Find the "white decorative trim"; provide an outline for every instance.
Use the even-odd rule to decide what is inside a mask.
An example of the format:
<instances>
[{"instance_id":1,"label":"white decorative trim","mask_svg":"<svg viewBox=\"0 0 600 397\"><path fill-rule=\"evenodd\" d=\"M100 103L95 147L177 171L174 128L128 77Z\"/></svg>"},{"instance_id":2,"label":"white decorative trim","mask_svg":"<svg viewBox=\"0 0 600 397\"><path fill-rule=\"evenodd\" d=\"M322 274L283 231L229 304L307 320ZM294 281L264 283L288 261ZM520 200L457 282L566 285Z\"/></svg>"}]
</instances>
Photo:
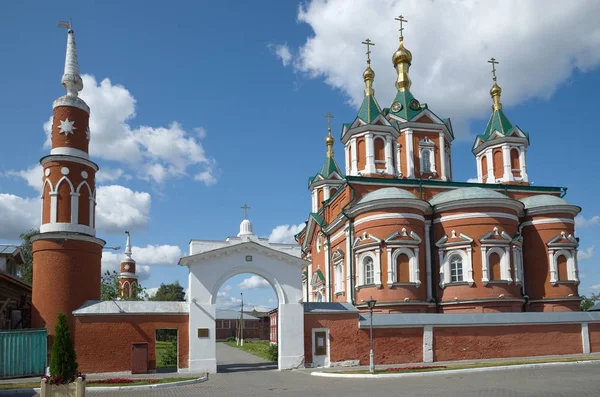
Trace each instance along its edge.
<instances>
[{"instance_id":1,"label":"white decorative trim","mask_svg":"<svg viewBox=\"0 0 600 397\"><path fill-rule=\"evenodd\" d=\"M87 234L91 236L95 236L97 231L93 228L87 225L68 223L57 222L55 223L48 223L40 225L40 233L61 232L67 232Z\"/></svg>"},{"instance_id":2,"label":"white decorative trim","mask_svg":"<svg viewBox=\"0 0 600 397\"><path fill-rule=\"evenodd\" d=\"M79 149L68 147L58 147L53 149L52 149L50 153L52 155L63 155L79 157L86 159L89 159L89 154Z\"/></svg>"},{"instance_id":3,"label":"white decorative trim","mask_svg":"<svg viewBox=\"0 0 600 397\"><path fill-rule=\"evenodd\" d=\"M420 173L420 175L427 173L432 173L435 175L437 174L435 158L435 143L426 137L418 142L419 148ZM424 171L424 158L423 152L428 150L428 154L430 163L430 167L428 171Z\"/></svg>"},{"instance_id":4,"label":"white decorative trim","mask_svg":"<svg viewBox=\"0 0 600 397\"><path fill-rule=\"evenodd\" d=\"M431 259L431 239L430 232L431 224L429 220L425 224L425 251L426 259L427 293L427 301L431 301L433 299L432 292L433 285L432 284L432 273L431 268L432 264Z\"/></svg>"},{"instance_id":5,"label":"white decorative trim","mask_svg":"<svg viewBox=\"0 0 600 397\"><path fill-rule=\"evenodd\" d=\"M458 214L441 216L441 217L434 219L433 223L437 223L450 221L467 219L476 218L503 218L513 220L518 222L519 218L515 215L498 212L488 212L484 213L480 212L474 212L472 213Z\"/></svg>"},{"instance_id":6,"label":"white decorative trim","mask_svg":"<svg viewBox=\"0 0 600 397\"><path fill-rule=\"evenodd\" d=\"M589 323L585 322L581 324L581 332L582 340L583 354L589 354L591 353L590 342L589 329L588 324Z\"/></svg>"},{"instance_id":7,"label":"white decorative trim","mask_svg":"<svg viewBox=\"0 0 600 397\"><path fill-rule=\"evenodd\" d=\"M76 96L69 95L65 95L58 98L53 102L53 109L60 106L75 107L85 111L89 114L90 110L88 105L80 98Z\"/></svg>"},{"instance_id":8,"label":"white decorative trim","mask_svg":"<svg viewBox=\"0 0 600 397\"><path fill-rule=\"evenodd\" d=\"M521 225L521 227L544 224L553 223L560 223L575 224L575 221L571 219L565 218L548 218L544 219L541 219L523 222Z\"/></svg>"},{"instance_id":9,"label":"white decorative trim","mask_svg":"<svg viewBox=\"0 0 600 397\"><path fill-rule=\"evenodd\" d=\"M68 155L48 155L40 159L40 163L43 167L47 162L72 162L88 166L98 172L98 165L91 161L80 157Z\"/></svg>"},{"instance_id":10,"label":"white decorative trim","mask_svg":"<svg viewBox=\"0 0 600 397\"><path fill-rule=\"evenodd\" d=\"M550 283L554 286L561 282L568 281L579 283L578 272L577 253L577 249L549 249L548 254L550 273ZM567 263L567 280L559 280L558 275L558 263L557 259L561 256L565 256Z\"/></svg>"},{"instance_id":11,"label":"white decorative trim","mask_svg":"<svg viewBox=\"0 0 600 397\"><path fill-rule=\"evenodd\" d=\"M357 283L356 287L368 285L381 285L380 272L381 274L381 265L379 259L379 255L377 255L378 250L374 251L367 251L355 256L356 256ZM365 275L364 268L365 266L363 262L366 258L370 258L372 261L373 270L372 268L373 279L373 283L367 284L365 279ZM379 280L377 275L379 274Z\"/></svg>"},{"instance_id":12,"label":"white decorative trim","mask_svg":"<svg viewBox=\"0 0 600 397\"><path fill-rule=\"evenodd\" d=\"M404 253L409 259L409 283L414 283L418 289L421 283L418 256L418 247L413 248L405 247L401 247L393 250L391 254L391 260L388 264L388 287L391 287L395 283L401 282L398 280L399 275L397 272L397 257Z\"/></svg>"},{"instance_id":13,"label":"white decorative trim","mask_svg":"<svg viewBox=\"0 0 600 397\"><path fill-rule=\"evenodd\" d=\"M323 361L323 367L330 367L330 334L328 328L312 328L311 332L312 336L312 363L314 368L316 356L316 338L315 336L317 332L326 332L326 341L325 339L327 353Z\"/></svg>"},{"instance_id":14,"label":"white decorative trim","mask_svg":"<svg viewBox=\"0 0 600 397\"><path fill-rule=\"evenodd\" d=\"M434 360L433 343L434 339L433 332L433 327L430 325L425 325L423 328L423 363L432 363Z\"/></svg>"},{"instance_id":15,"label":"white decorative trim","mask_svg":"<svg viewBox=\"0 0 600 397\"><path fill-rule=\"evenodd\" d=\"M405 157L407 162L407 178L414 178L414 163L413 132L410 128L404 132L406 144L406 153Z\"/></svg>"},{"instance_id":16,"label":"white decorative trim","mask_svg":"<svg viewBox=\"0 0 600 397\"><path fill-rule=\"evenodd\" d=\"M97 244L104 247L106 243L104 240L88 235L82 234L73 234L67 231L60 231L56 232L50 231L44 232L40 230L40 233L35 235L31 237L31 241L44 240L44 239L67 240L72 240L83 241Z\"/></svg>"},{"instance_id":17,"label":"white decorative trim","mask_svg":"<svg viewBox=\"0 0 600 397\"><path fill-rule=\"evenodd\" d=\"M363 223L379 220L390 219L414 219L419 220L423 222L425 221L425 217L421 215L414 214L408 213L403 214L382 214L367 216L363 218L359 219L354 222L354 225L357 226Z\"/></svg>"},{"instance_id":18,"label":"white decorative trim","mask_svg":"<svg viewBox=\"0 0 600 397\"><path fill-rule=\"evenodd\" d=\"M455 254L460 256L462 260L463 282L467 282L469 286L473 286L474 282L473 278L472 257L472 247L470 246L454 247L450 249L439 248L440 272L440 287L443 288L452 284L451 277L450 258Z\"/></svg>"}]
</instances>

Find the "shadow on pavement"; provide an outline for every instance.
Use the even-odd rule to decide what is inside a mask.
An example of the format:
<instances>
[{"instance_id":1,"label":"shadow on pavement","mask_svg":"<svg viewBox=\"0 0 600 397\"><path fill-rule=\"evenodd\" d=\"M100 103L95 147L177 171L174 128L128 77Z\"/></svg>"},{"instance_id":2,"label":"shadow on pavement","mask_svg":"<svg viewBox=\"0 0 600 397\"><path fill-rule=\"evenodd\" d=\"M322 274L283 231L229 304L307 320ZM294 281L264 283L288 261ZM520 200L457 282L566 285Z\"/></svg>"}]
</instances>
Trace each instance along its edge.
<instances>
[{"instance_id":1,"label":"shadow on pavement","mask_svg":"<svg viewBox=\"0 0 600 397\"><path fill-rule=\"evenodd\" d=\"M258 371L277 370L278 366L276 361L274 362L250 363L228 364L222 364L217 366L217 373L224 373L247 372Z\"/></svg>"}]
</instances>

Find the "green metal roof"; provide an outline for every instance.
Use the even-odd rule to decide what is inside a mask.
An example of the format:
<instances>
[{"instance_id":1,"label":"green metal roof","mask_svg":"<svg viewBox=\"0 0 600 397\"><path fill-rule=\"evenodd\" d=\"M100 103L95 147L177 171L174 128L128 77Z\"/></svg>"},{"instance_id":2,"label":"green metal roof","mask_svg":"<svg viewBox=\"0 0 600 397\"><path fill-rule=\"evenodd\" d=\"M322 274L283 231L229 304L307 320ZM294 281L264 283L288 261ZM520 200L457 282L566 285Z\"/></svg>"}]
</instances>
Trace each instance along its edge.
<instances>
[{"instance_id":1,"label":"green metal roof","mask_svg":"<svg viewBox=\"0 0 600 397\"><path fill-rule=\"evenodd\" d=\"M372 123L381 113L381 109L378 104L374 96L370 95L364 96L364 98L358 113L357 117L363 121L368 124Z\"/></svg>"},{"instance_id":2,"label":"green metal roof","mask_svg":"<svg viewBox=\"0 0 600 397\"><path fill-rule=\"evenodd\" d=\"M422 111L422 107L423 106L419 105L418 109L414 110L410 106L411 101L415 99L412 93L408 90L399 90L390 108L389 113L402 118L406 120L411 120L415 116ZM400 109L396 112L392 111L393 103L398 102L402 105Z\"/></svg>"},{"instance_id":3,"label":"green metal roof","mask_svg":"<svg viewBox=\"0 0 600 397\"><path fill-rule=\"evenodd\" d=\"M519 200L524 204L526 209L556 205L570 205L567 201L559 197L550 195L537 195L533 196L527 197Z\"/></svg>"},{"instance_id":4,"label":"green metal roof","mask_svg":"<svg viewBox=\"0 0 600 397\"><path fill-rule=\"evenodd\" d=\"M455 201L473 199L505 199L508 197L494 190L477 187L470 187L466 188L460 188L439 193L429 200L430 204L435 205Z\"/></svg>"},{"instance_id":5,"label":"green metal roof","mask_svg":"<svg viewBox=\"0 0 600 397\"><path fill-rule=\"evenodd\" d=\"M319 175L325 179L331 176L335 171L341 178L343 175L337 163L333 157L327 157L319 173L312 177L309 177L309 187Z\"/></svg>"},{"instance_id":6,"label":"green metal roof","mask_svg":"<svg viewBox=\"0 0 600 397\"><path fill-rule=\"evenodd\" d=\"M494 110L489 120L483 135L479 136L484 142L488 140L495 131L498 131L502 134L506 136L513 128L513 126L504 113L501 109L497 110Z\"/></svg>"},{"instance_id":7,"label":"green metal roof","mask_svg":"<svg viewBox=\"0 0 600 397\"><path fill-rule=\"evenodd\" d=\"M384 188L376 190L367 194L360 199L357 204L369 202L377 200L390 199L416 199L416 196L406 190L399 188L389 187L391 188Z\"/></svg>"}]
</instances>

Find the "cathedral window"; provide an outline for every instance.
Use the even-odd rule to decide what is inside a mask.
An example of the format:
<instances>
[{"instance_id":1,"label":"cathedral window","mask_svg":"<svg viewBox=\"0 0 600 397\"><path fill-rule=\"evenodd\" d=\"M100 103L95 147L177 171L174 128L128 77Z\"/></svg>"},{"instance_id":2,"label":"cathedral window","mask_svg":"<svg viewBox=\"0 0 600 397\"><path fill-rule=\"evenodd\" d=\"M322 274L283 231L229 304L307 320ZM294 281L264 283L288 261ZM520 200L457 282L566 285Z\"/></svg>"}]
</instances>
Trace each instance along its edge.
<instances>
[{"instance_id":1,"label":"cathedral window","mask_svg":"<svg viewBox=\"0 0 600 397\"><path fill-rule=\"evenodd\" d=\"M423 140L419 141L419 154L420 172L421 174L428 173L436 173L435 162L435 143L426 136Z\"/></svg>"},{"instance_id":2,"label":"cathedral window","mask_svg":"<svg viewBox=\"0 0 600 397\"><path fill-rule=\"evenodd\" d=\"M450 282L463 282L463 264L462 257L459 255L455 254L450 257Z\"/></svg>"},{"instance_id":3,"label":"cathedral window","mask_svg":"<svg viewBox=\"0 0 600 397\"><path fill-rule=\"evenodd\" d=\"M423 155L422 162L423 166L422 173L430 173L431 171L430 151L427 149L421 152L422 157Z\"/></svg>"},{"instance_id":4,"label":"cathedral window","mask_svg":"<svg viewBox=\"0 0 600 397\"><path fill-rule=\"evenodd\" d=\"M558 281L566 281L569 279L568 276L568 268L567 259L565 255L561 255L556 258L558 277Z\"/></svg>"},{"instance_id":5,"label":"cathedral window","mask_svg":"<svg viewBox=\"0 0 600 397\"><path fill-rule=\"evenodd\" d=\"M488 173L488 169L487 158L486 156L482 156L480 161L481 163L481 170L482 178L481 182L485 183L487 181Z\"/></svg>"},{"instance_id":6,"label":"cathedral window","mask_svg":"<svg viewBox=\"0 0 600 397\"><path fill-rule=\"evenodd\" d=\"M501 259L499 254L495 252L493 252L489 255L488 262L489 260L490 274L490 278L489 276L490 281L498 281L502 279L501 272Z\"/></svg>"},{"instance_id":7,"label":"cathedral window","mask_svg":"<svg viewBox=\"0 0 600 397\"><path fill-rule=\"evenodd\" d=\"M374 284L374 270L373 259L370 257L365 257L363 260L364 284L369 285Z\"/></svg>"},{"instance_id":8,"label":"cathedral window","mask_svg":"<svg viewBox=\"0 0 600 397\"><path fill-rule=\"evenodd\" d=\"M401 283L406 283L410 282L411 277L410 276L410 260L407 254L401 253L403 254L398 255L396 259L396 267L397 281Z\"/></svg>"},{"instance_id":9,"label":"cathedral window","mask_svg":"<svg viewBox=\"0 0 600 397\"><path fill-rule=\"evenodd\" d=\"M379 137L378 137L374 139L374 150L375 162L381 162L385 163L385 142L383 138Z\"/></svg>"},{"instance_id":10,"label":"cathedral window","mask_svg":"<svg viewBox=\"0 0 600 397\"><path fill-rule=\"evenodd\" d=\"M343 262L339 262L335 267L335 271L334 275L335 279L335 291L336 293L341 292L343 292Z\"/></svg>"},{"instance_id":11,"label":"cathedral window","mask_svg":"<svg viewBox=\"0 0 600 397\"><path fill-rule=\"evenodd\" d=\"M520 154L518 149L513 147L510 151L511 170L514 177L521 177L521 170L519 160Z\"/></svg>"}]
</instances>

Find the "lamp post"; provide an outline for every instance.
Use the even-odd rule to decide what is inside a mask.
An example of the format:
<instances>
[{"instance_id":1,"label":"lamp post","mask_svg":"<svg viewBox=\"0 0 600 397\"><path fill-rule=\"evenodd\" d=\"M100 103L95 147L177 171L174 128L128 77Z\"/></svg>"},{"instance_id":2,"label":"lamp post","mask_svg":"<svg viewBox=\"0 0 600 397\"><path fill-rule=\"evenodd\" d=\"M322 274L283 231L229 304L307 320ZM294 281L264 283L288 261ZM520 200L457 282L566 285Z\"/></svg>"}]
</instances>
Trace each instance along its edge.
<instances>
[{"instance_id":1,"label":"lamp post","mask_svg":"<svg viewBox=\"0 0 600 397\"><path fill-rule=\"evenodd\" d=\"M370 361L369 370L370 374L375 372L374 359L373 336L373 310L375 306L376 302L376 300L372 298L372 295L369 300L364 301L362 302L366 303L369 309L370 313L370 350L369 355Z\"/></svg>"}]
</instances>

